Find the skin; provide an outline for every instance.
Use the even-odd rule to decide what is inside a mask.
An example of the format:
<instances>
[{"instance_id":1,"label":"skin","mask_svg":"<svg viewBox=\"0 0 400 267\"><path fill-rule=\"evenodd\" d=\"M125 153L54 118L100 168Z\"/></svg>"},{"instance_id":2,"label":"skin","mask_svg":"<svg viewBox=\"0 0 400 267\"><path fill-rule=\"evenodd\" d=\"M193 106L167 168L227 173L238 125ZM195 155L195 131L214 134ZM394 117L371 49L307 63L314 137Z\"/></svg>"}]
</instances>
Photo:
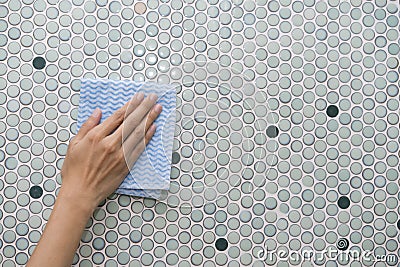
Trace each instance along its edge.
<instances>
[{"instance_id":1,"label":"skin","mask_svg":"<svg viewBox=\"0 0 400 267\"><path fill-rule=\"evenodd\" d=\"M126 104L103 122L99 124L101 117L101 109L96 109L88 120L83 125L76 136L70 142L61 172L62 178L62 185L50 217L39 242L26 266L31 267L57 267L71 266L74 254L79 245L80 239L86 224L91 215L100 202L116 190L140 155L156 131L156 126L153 122L161 112L162 108L159 104L156 104L157 96L152 94L145 98L142 93L138 93Z\"/></svg>"}]
</instances>

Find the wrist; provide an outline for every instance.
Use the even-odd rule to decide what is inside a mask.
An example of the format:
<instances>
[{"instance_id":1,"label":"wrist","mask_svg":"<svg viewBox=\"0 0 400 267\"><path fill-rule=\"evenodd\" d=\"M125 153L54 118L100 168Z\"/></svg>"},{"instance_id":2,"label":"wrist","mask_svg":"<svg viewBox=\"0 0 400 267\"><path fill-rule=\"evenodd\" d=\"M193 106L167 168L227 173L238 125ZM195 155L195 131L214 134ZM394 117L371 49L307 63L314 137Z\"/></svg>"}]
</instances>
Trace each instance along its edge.
<instances>
[{"instance_id":1,"label":"wrist","mask_svg":"<svg viewBox=\"0 0 400 267\"><path fill-rule=\"evenodd\" d=\"M98 205L95 200L91 199L90 196L78 194L69 190L64 189L63 185L61 188L57 197L57 202L61 203L63 205L67 205L77 212L82 216L90 217L93 212L97 206Z\"/></svg>"}]
</instances>

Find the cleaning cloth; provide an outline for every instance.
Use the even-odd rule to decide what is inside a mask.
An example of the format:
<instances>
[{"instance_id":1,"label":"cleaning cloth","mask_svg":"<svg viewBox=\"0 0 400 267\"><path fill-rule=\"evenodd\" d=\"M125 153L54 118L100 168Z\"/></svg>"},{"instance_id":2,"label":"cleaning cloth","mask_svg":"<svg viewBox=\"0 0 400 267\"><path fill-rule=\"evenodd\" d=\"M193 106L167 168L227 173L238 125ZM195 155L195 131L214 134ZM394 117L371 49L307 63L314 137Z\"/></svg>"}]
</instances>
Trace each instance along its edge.
<instances>
[{"instance_id":1,"label":"cleaning cloth","mask_svg":"<svg viewBox=\"0 0 400 267\"><path fill-rule=\"evenodd\" d=\"M152 92L158 95L158 103L163 107L162 111L158 118L154 122L157 126L156 132L144 151L131 169L129 173L116 191L116 193L142 197L147 197L159 199L162 191L169 189L173 141L175 126L176 92L173 86L168 84L160 84L149 82L120 81L100 79L82 79L81 84L77 126L78 130L97 107L102 110L102 115L101 122L111 115L132 98L135 93L139 92L143 92L146 96Z\"/></svg>"}]
</instances>

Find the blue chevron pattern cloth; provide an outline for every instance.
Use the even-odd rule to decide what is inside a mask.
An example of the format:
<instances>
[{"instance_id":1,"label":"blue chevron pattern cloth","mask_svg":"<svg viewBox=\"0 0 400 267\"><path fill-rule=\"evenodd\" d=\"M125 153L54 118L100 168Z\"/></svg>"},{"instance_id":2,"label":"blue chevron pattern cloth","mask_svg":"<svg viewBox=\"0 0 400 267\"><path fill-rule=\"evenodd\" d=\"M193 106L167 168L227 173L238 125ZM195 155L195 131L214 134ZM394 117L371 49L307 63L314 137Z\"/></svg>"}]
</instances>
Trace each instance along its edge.
<instances>
[{"instance_id":1,"label":"blue chevron pattern cloth","mask_svg":"<svg viewBox=\"0 0 400 267\"><path fill-rule=\"evenodd\" d=\"M130 172L117 190L116 193L142 197L148 197L158 199L161 197L162 190L168 190L170 183L170 175L173 141L175 126L176 92L172 85L149 82L120 81L100 79L82 79L81 84L79 105L77 127L78 130L95 109L98 107L102 110L102 117L101 122L111 115L133 97L136 92L142 92L146 95L153 93L158 95L158 103L162 105L163 109L160 115L155 122L157 126L156 132L144 151L132 168Z\"/></svg>"}]
</instances>

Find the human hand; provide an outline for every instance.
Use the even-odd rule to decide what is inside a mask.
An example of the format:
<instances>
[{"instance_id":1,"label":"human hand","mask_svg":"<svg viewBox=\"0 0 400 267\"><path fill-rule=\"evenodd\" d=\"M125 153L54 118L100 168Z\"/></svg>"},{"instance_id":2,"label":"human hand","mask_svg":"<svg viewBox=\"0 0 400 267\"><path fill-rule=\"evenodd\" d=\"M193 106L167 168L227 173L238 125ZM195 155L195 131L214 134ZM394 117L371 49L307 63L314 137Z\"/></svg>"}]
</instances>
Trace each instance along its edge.
<instances>
[{"instance_id":1,"label":"human hand","mask_svg":"<svg viewBox=\"0 0 400 267\"><path fill-rule=\"evenodd\" d=\"M76 136L71 140L61 172L62 178L62 184L59 196L62 196L70 201L76 201L90 212L97 206L99 202L115 191L145 148L146 145L155 133L156 127L153 123L160 113L162 109L161 105L156 104L157 98L156 94L151 94L144 99L143 93L137 93L130 101L99 125L101 117L101 109L96 109L88 120L84 123Z\"/></svg>"},{"instance_id":2,"label":"human hand","mask_svg":"<svg viewBox=\"0 0 400 267\"><path fill-rule=\"evenodd\" d=\"M98 108L83 125L76 136L71 140L61 172L62 178L62 185L55 204L40 240L27 264L28 267L45 266L59 267L71 265L76 248L88 219L100 201L104 199L116 189L140 155L155 132L156 127L153 123L163 108L156 103L157 96L153 94L144 99L144 94L138 93L120 109L100 124L101 112Z\"/></svg>"}]
</instances>

